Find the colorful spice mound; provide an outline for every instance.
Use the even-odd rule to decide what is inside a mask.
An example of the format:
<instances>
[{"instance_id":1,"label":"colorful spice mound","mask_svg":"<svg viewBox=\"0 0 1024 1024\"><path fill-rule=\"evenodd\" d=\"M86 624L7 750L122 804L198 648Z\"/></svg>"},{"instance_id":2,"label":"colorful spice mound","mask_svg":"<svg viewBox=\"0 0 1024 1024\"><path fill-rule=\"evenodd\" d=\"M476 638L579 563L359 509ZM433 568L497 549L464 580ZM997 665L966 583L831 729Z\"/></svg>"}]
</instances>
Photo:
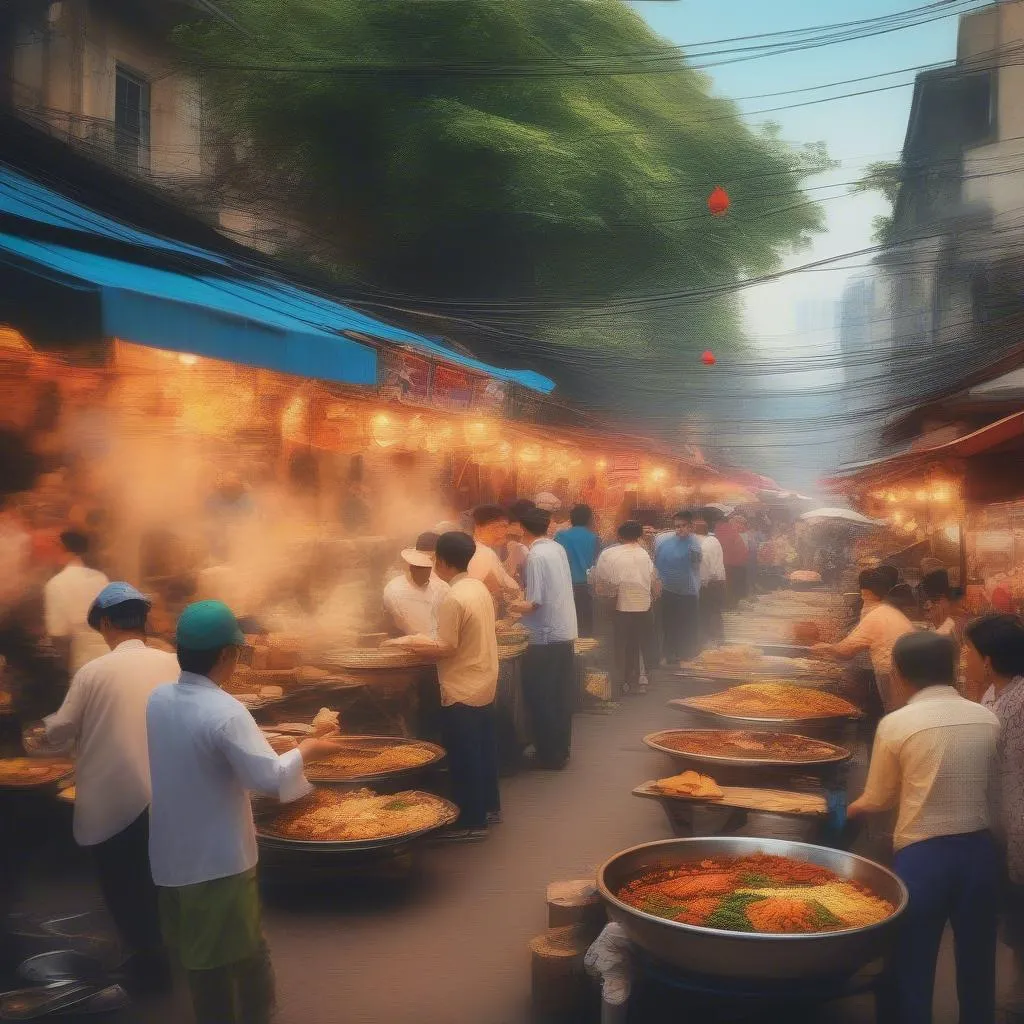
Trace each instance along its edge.
<instances>
[{"instance_id":1,"label":"colorful spice mound","mask_svg":"<svg viewBox=\"0 0 1024 1024\"><path fill-rule=\"evenodd\" d=\"M867 926L884 920L893 914L896 907L860 884L842 878L826 868L810 863L777 856L757 854L741 858L713 858L646 873L623 886L616 895L624 902L644 912L685 924L732 931L783 934L817 933Z\"/></svg>"}]
</instances>

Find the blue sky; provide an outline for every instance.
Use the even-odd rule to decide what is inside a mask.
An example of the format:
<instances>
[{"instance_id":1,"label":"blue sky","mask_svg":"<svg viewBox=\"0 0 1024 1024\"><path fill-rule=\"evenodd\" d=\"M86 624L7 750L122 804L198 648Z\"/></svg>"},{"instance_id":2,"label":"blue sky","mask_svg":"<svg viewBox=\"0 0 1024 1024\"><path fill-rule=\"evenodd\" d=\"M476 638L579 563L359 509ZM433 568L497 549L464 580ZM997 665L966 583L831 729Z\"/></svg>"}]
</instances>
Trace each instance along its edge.
<instances>
[{"instance_id":1,"label":"blue sky","mask_svg":"<svg viewBox=\"0 0 1024 1024\"><path fill-rule=\"evenodd\" d=\"M756 122L770 119L782 124L785 137L796 143L824 140L832 157L842 162L839 170L814 181L816 196L823 199L828 218L828 233L820 237L812 251L799 254L791 263L797 264L869 247L872 217L886 210L883 201L873 196L849 196L843 183L859 178L866 163L898 156L906 130L914 75L911 71L883 79L775 99L743 101L741 108ZM717 93L735 98L802 88L954 59L958 18L954 16L885 35L709 69ZM682 45L889 15L925 5L928 0L860 0L840 5L822 0L636 0L631 4L659 33L677 45ZM749 291L747 304L749 329L766 346L805 347L808 342L797 330L797 307L803 302L826 302L838 296L850 271L841 268L834 271L795 275L784 282ZM752 114L763 108L902 83L904 87L763 115Z\"/></svg>"}]
</instances>

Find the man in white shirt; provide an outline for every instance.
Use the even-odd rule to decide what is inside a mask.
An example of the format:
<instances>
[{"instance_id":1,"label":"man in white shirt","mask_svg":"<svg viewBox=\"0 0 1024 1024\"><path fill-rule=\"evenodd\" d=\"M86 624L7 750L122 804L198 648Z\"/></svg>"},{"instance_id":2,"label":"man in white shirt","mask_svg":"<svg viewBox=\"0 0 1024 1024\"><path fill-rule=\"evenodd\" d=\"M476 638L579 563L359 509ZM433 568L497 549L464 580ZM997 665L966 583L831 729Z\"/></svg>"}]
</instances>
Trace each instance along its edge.
<instances>
[{"instance_id":1,"label":"man in white shirt","mask_svg":"<svg viewBox=\"0 0 1024 1024\"><path fill-rule=\"evenodd\" d=\"M233 613L219 601L205 601L188 606L179 619L176 633L180 678L153 691L147 709L148 742L152 784L150 855L153 879L159 888L160 912L165 941L187 972L196 1024L268 1024L274 1008L273 972L262 933L256 876L257 848L249 792L255 792L290 803L312 790L303 774L304 763L336 754L341 745L333 738L307 738L285 754L276 754L245 707L221 688L233 675L245 639Z\"/></svg>"},{"instance_id":2,"label":"man in white shirt","mask_svg":"<svg viewBox=\"0 0 1024 1024\"><path fill-rule=\"evenodd\" d=\"M572 716L575 705L575 643L578 633L571 570L565 549L548 536L552 516L545 509L535 508L524 512L520 519L530 549L526 566L526 597L513 605L512 610L521 613L530 635L522 672L523 695L530 712L537 767L560 771L568 762L571 746Z\"/></svg>"},{"instance_id":3,"label":"man in white shirt","mask_svg":"<svg viewBox=\"0 0 1024 1024\"><path fill-rule=\"evenodd\" d=\"M434 573L434 554L426 547L432 541L436 546L436 538L425 533L417 541L416 547L402 550L401 557L406 566L406 572L390 581L385 587L383 594L383 606L395 636L420 634L432 637L436 636L438 610L449 586Z\"/></svg>"},{"instance_id":4,"label":"man in white shirt","mask_svg":"<svg viewBox=\"0 0 1024 1024\"><path fill-rule=\"evenodd\" d=\"M817 643L811 650L816 656L833 660L850 660L863 651L870 652L879 697L886 712L895 711L900 705L901 696L891 683L891 657L894 644L905 634L913 632L915 627L903 613L884 599L892 588L883 570L870 569L860 573L859 584L864 605L860 622L845 639L836 644Z\"/></svg>"},{"instance_id":5,"label":"man in white shirt","mask_svg":"<svg viewBox=\"0 0 1024 1024\"><path fill-rule=\"evenodd\" d=\"M475 551L467 571L471 577L484 582L496 601L516 599L522 594L518 583L506 570L496 549L506 545L509 524L509 513L499 505L482 505L473 510L472 516L474 525L473 536Z\"/></svg>"},{"instance_id":6,"label":"man in white shirt","mask_svg":"<svg viewBox=\"0 0 1024 1024\"><path fill-rule=\"evenodd\" d=\"M593 573L595 590L601 595L616 599L615 610L613 618L616 672L613 693L617 696L624 693L643 692L647 686L641 686L641 655L645 666L656 666L659 661L652 604L659 594L660 586L652 559L642 544L643 526L639 521L627 521L618 528L617 535L620 543L603 551L599 557Z\"/></svg>"},{"instance_id":7,"label":"man in white shirt","mask_svg":"<svg viewBox=\"0 0 1024 1024\"><path fill-rule=\"evenodd\" d=\"M708 524L699 519L695 524L695 531L701 546L702 556L700 566L701 593L699 603L699 610L704 643L717 646L724 643L724 611L727 600L727 588L723 549L718 538L708 532Z\"/></svg>"},{"instance_id":8,"label":"man in white shirt","mask_svg":"<svg viewBox=\"0 0 1024 1024\"><path fill-rule=\"evenodd\" d=\"M947 921L953 927L960 1022L991 1022L995 1015L995 958L1000 876L999 854L992 833L991 801L995 789L999 720L991 711L960 696L955 689L955 648L950 639L925 630L900 637L892 650L893 680L906 704L879 723L864 794L848 808L850 818L899 807L894 837L894 869L909 889L909 902L893 964L899 1024L931 1024L937 955Z\"/></svg>"},{"instance_id":9,"label":"man in white shirt","mask_svg":"<svg viewBox=\"0 0 1024 1024\"><path fill-rule=\"evenodd\" d=\"M442 707L441 715L453 797L460 810L459 820L445 838L457 840L474 840L486 837L488 825L500 822L500 807L494 701L496 694L499 666L493 601L484 583L467 574L476 543L463 532L449 532L437 539L436 572L450 587L439 608L437 637L409 636L386 642L437 658Z\"/></svg>"},{"instance_id":10,"label":"man in white shirt","mask_svg":"<svg viewBox=\"0 0 1024 1024\"><path fill-rule=\"evenodd\" d=\"M161 937L156 891L150 873L148 847L149 829L150 778L146 730L146 705L152 691L176 674L177 664L174 656L145 646L148 599L125 582L108 584L95 599L86 618L103 640L108 652L77 671L61 708L44 720L43 727L25 737L27 748L75 749L76 789L73 833L78 844L93 851L100 888L124 944L134 954L129 962L135 980L144 988L167 987L170 977Z\"/></svg>"},{"instance_id":11,"label":"man in white shirt","mask_svg":"<svg viewBox=\"0 0 1024 1024\"><path fill-rule=\"evenodd\" d=\"M102 636L88 626L87 615L94 600L109 581L103 573L87 567L83 562L89 547L88 538L83 534L73 531L65 531L60 538L66 560L63 568L44 586L44 608L47 634L67 660L69 671L72 675L92 659L109 653Z\"/></svg>"}]
</instances>

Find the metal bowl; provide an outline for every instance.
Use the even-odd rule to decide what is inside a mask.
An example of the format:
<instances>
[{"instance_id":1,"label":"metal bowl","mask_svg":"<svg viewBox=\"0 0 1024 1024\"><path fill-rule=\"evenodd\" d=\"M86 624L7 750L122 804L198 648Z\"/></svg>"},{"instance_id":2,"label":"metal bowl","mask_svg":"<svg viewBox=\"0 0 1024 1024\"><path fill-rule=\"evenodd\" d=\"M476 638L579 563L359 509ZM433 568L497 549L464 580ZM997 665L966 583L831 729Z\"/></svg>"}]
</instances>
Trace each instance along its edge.
<instances>
[{"instance_id":1,"label":"metal bowl","mask_svg":"<svg viewBox=\"0 0 1024 1024\"><path fill-rule=\"evenodd\" d=\"M446 757L446 750L439 745L426 741L390 736L364 735L346 735L344 739L347 745L356 746L363 744L383 747L417 746L430 750L431 758L421 764L343 777L318 770L317 762L312 762L306 767L305 774L309 782L325 786L349 786L354 783L363 784L385 780L395 780L411 778L430 770Z\"/></svg>"},{"instance_id":2,"label":"metal bowl","mask_svg":"<svg viewBox=\"0 0 1024 1024\"><path fill-rule=\"evenodd\" d=\"M717 728L753 731L770 731L790 733L804 733L810 736L836 735L863 718L863 714L806 718L782 718L748 717L726 714L692 704L690 698L681 698L669 701L669 706L688 714L711 720Z\"/></svg>"},{"instance_id":3,"label":"metal bowl","mask_svg":"<svg viewBox=\"0 0 1024 1024\"><path fill-rule=\"evenodd\" d=\"M831 744L827 744L834 749L830 756L809 760L790 760L770 757L748 758L687 752L676 749L661 742L662 738L672 735L695 733L706 733L713 730L672 729L655 732L644 737L644 743L650 748L666 754L675 759L712 765L741 768L769 766L796 769L839 763L848 760L852 756L850 750ZM742 730L755 736L762 735L770 735L769 731ZM826 742L817 738L805 737L816 742Z\"/></svg>"},{"instance_id":4,"label":"metal bowl","mask_svg":"<svg viewBox=\"0 0 1024 1024\"><path fill-rule=\"evenodd\" d=\"M898 921L908 902L908 890L894 874L876 863L847 852L814 845L774 839L736 836L675 839L641 845L616 854L598 869L598 887L612 920L620 924L633 942L659 961L691 975L748 980L779 980L840 979L851 976L868 963L887 954L894 939ZM820 865L847 879L861 883L897 907L893 915L878 924L835 932L777 935L726 931L688 925L653 916L624 903L615 894L618 889L641 873L711 857L739 857L758 853L784 856Z\"/></svg>"}]
</instances>

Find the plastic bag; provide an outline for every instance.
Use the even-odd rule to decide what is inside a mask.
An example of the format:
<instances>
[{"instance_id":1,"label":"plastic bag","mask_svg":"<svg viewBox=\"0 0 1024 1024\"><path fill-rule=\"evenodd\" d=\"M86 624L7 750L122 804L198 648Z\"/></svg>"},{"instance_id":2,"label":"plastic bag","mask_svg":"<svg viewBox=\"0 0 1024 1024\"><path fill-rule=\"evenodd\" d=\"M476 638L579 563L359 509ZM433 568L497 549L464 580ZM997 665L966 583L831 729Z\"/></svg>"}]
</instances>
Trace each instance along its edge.
<instances>
[{"instance_id":1,"label":"plastic bag","mask_svg":"<svg viewBox=\"0 0 1024 1024\"><path fill-rule=\"evenodd\" d=\"M624 929L615 922L606 926L588 950L584 960L585 968L590 975L602 979L602 1002L615 1006L624 1004L628 999L631 991L633 976L633 966L630 941Z\"/></svg>"}]
</instances>

